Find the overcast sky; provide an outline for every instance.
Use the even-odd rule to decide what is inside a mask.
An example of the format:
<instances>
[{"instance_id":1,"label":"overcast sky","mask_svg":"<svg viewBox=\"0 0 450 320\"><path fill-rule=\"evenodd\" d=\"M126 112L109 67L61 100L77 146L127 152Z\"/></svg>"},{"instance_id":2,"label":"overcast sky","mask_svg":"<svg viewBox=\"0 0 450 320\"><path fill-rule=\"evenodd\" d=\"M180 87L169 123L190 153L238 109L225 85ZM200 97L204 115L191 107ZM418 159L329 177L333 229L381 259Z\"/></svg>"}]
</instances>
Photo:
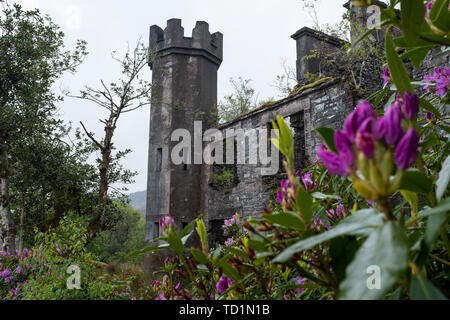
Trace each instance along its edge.
<instances>
[{"instance_id":1,"label":"overcast sky","mask_svg":"<svg viewBox=\"0 0 450 320\"><path fill-rule=\"evenodd\" d=\"M119 65L112 60L110 54L114 50L124 53L128 43L133 47L140 37L148 44L149 27L155 23L164 29L169 18L180 18L185 31L185 36L190 36L196 21L202 20L209 23L211 33L218 31L224 34L224 59L219 71L219 99L231 91L228 78L241 76L246 79L252 79L251 85L259 94L259 99L277 96L277 91L273 86L276 75L282 73L282 60L286 60L288 65L294 67L296 56L295 41L289 37L304 26L312 26L312 20L306 11L302 9L302 2L298 0L132 0L126 1L112 0L15 0L26 8L38 8L44 13L48 13L66 34L66 44L70 48L77 38L87 40L89 54L75 75L64 76L56 87L60 87L70 90L74 95L85 85L98 87L100 78L110 82L118 78L120 69ZM131 192L145 190L147 181L147 158L150 108L145 108L127 114L119 120L114 143L118 149L130 148L134 151L123 161L125 167L139 173L135 184L128 186ZM60 104L60 114L63 119L78 124L80 120L99 137L103 135L102 126L97 120L106 116L100 108L88 102L68 98ZM321 0L318 9L319 23L337 23L345 9L341 6L345 1ZM149 67L145 72L145 76L151 79ZM15 1L7 0L11 4Z\"/></svg>"}]
</instances>

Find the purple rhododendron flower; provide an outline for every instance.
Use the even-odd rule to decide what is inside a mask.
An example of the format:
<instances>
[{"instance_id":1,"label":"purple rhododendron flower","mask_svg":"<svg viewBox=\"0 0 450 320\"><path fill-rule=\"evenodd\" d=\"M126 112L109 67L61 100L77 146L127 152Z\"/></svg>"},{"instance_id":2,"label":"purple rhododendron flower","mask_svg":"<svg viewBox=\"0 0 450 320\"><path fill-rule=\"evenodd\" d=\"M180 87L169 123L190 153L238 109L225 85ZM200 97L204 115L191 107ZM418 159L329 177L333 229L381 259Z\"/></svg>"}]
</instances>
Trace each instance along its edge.
<instances>
[{"instance_id":1,"label":"purple rhododendron flower","mask_svg":"<svg viewBox=\"0 0 450 320\"><path fill-rule=\"evenodd\" d=\"M295 284L298 285L304 284L305 282L305 281L301 276L297 276L296 281L295 279ZM304 288L297 288L295 291L296 295L298 295L302 292Z\"/></svg>"},{"instance_id":2,"label":"purple rhododendron flower","mask_svg":"<svg viewBox=\"0 0 450 320\"><path fill-rule=\"evenodd\" d=\"M167 300L162 293L159 293L157 298L154 300Z\"/></svg>"},{"instance_id":3,"label":"purple rhododendron flower","mask_svg":"<svg viewBox=\"0 0 450 320\"><path fill-rule=\"evenodd\" d=\"M234 216L230 219L226 220L224 220L224 225L222 225L222 228L230 227L234 225L239 224L239 219L236 215L232 215Z\"/></svg>"},{"instance_id":4,"label":"purple rhododendron flower","mask_svg":"<svg viewBox=\"0 0 450 320\"><path fill-rule=\"evenodd\" d=\"M159 224L160 228L163 233L168 229L174 225L174 221L172 217L168 212L164 217L159 219Z\"/></svg>"},{"instance_id":5,"label":"purple rhododendron flower","mask_svg":"<svg viewBox=\"0 0 450 320\"><path fill-rule=\"evenodd\" d=\"M318 218L315 218L313 221L313 226L319 234L325 230L329 230L331 227L331 226L328 222L326 223L322 220Z\"/></svg>"},{"instance_id":6,"label":"purple rhododendron flower","mask_svg":"<svg viewBox=\"0 0 450 320\"><path fill-rule=\"evenodd\" d=\"M383 71L383 86L385 86L388 82L392 81L392 80L389 67L385 67Z\"/></svg>"},{"instance_id":7,"label":"purple rhododendron flower","mask_svg":"<svg viewBox=\"0 0 450 320\"><path fill-rule=\"evenodd\" d=\"M313 181L312 178L312 173L308 171L301 177L302 182L304 186L307 191L312 191L314 190L317 183L317 180Z\"/></svg>"},{"instance_id":8,"label":"purple rhododendron flower","mask_svg":"<svg viewBox=\"0 0 450 320\"><path fill-rule=\"evenodd\" d=\"M343 205L344 204L339 204L336 208L336 210L332 209L325 211L327 212L327 216L329 219L330 220L335 223L343 219L346 215L347 212L348 214L348 209L345 209Z\"/></svg>"},{"instance_id":9,"label":"purple rhododendron flower","mask_svg":"<svg viewBox=\"0 0 450 320\"><path fill-rule=\"evenodd\" d=\"M233 245L233 238L228 238L224 243L225 246L229 246L228 247Z\"/></svg>"},{"instance_id":10,"label":"purple rhododendron flower","mask_svg":"<svg viewBox=\"0 0 450 320\"><path fill-rule=\"evenodd\" d=\"M341 160L341 157L334 153L328 150L325 144L323 144L318 148L317 153L324 165L332 175L348 176L349 172L349 166L345 162Z\"/></svg>"},{"instance_id":11,"label":"purple rhododendron flower","mask_svg":"<svg viewBox=\"0 0 450 320\"><path fill-rule=\"evenodd\" d=\"M289 188L293 187L292 186L291 182L287 180L281 180L280 186L281 184L281 189L277 191L277 201L282 205L288 202L289 198L288 196L289 192Z\"/></svg>"},{"instance_id":12,"label":"purple rhododendron flower","mask_svg":"<svg viewBox=\"0 0 450 320\"><path fill-rule=\"evenodd\" d=\"M432 113L431 112L427 112L426 115L426 119L430 121L431 121L435 120L436 116Z\"/></svg>"},{"instance_id":13,"label":"purple rhododendron flower","mask_svg":"<svg viewBox=\"0 0 450 320\"><path fill-rule=\"evenodd\" d=\"M219 293L219 294L223 294L230 286L234 284L234 282L230 279L228 278L224 275L222 275L218 282L216 284L216 288Z\"/></svg>"},{"instance_id":14,"label":"purple rhododendron flower","mask_svg":"<svg viewBox=\"0 0 450 320\"><path fill-rule=\"evenodd\" d=\"M6 279L7 278L11 275L11 273L9 269L6 269L2 272L0 272L0 275L4 278Z\"/></svg>"},{"instance_id":15,"label":"purple rhododendron flower","mask_svg":"<svg viewBox=\"0 0 450 320\"><path fill-rule=\"evenodd\" d=\"M158 280L154 280L152 283L152 287L158 286L160 283Z\"/></svg>"},{"instance_id":16,"label":"purple rhododendron flower","mask_svg":"<svg viewBox=\"0 0 450 320\"><path fill-rule=\"evenodd\" d=\"M425 16L427 20L429 18L429 14L433 5L433 1L429 1L428 3L427 1L426 8L426 12Z\"/></svg>"},{"instance_id":17,"label":"purple rhododendron flower","mask_svg":"<svg viewBox=\"0 0 450 320\"><path fill-rule=\"evenodd\" d=\"M405 91L404 98L404 102L402 106L402 110L405 115L406 118L410 120L411 119L417 115L419 111L419 98L417 94L411 94L407 91Z\"/></svg>"},{"instance_id":18,"label":"purple rhododendron flower","mask_svg":"<svg viewBox=\"0 0 450 320\"><path fill-rule=\"evenodd\" d=\"M432 76L428 75L424 77L424 81L427 82L434 83L434 85L427 85L423 87L429 92L437 94L442 99L450 88L450 68L446 66L444 70L438 68L434 69L434 72Z\"/></svg>"},{"instance_id":19,"label":"purple rhododendron flower","mask_svg":"<svg viewBox=\"0 0 450 320\"><path fill-rule=\"evenodd\" d=\"M415 130L411 128L403 137L398 144L395 151L395 160L397 165L400 170L405 170L409 168L414 162L416 158L417 150L419 142L419 138Z\"/></svg>"}]
</instances>

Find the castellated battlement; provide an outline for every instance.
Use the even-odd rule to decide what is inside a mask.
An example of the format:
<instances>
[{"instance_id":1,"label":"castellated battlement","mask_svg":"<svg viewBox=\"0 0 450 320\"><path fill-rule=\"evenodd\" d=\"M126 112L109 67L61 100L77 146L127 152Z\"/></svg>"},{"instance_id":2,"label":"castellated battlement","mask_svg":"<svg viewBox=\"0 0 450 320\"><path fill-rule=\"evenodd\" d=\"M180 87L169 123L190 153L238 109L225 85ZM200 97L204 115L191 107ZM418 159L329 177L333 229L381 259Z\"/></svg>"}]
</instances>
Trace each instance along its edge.
<instances>
[{"instance_id":1,"label":"castellated battlement","mask_svg":"<svg viewBox=\"0 0 450 320\"><path fill-rule=\"evenodd\" d=\"M220 67L223 57L223 37L222 33L218 32L211 34L209 31L209 23L202 21L197 21L195 27L192 32L192 37L185 37L181 19L171 19L167 21L167 26L164 30L156 25L150 26L150 52L154 52L160 57L171 54L182 54L194 56L199 55L204 57L216 64ZM150 61L150 67L152 67L152 63Z\"/></svg>"}]
</instances>

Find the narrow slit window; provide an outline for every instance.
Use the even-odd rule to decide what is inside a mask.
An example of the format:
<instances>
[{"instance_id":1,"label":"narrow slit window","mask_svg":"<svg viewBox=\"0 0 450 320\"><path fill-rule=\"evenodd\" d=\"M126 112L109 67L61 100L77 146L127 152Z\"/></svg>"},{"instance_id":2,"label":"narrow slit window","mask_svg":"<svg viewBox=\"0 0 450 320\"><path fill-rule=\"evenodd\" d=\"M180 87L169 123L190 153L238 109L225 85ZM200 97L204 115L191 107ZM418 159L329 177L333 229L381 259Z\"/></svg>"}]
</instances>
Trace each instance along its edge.
<instances>
[{"instance_id":1,"label":"narrow slit window","mask_svg":"<svg viewBox=\"0 0 450 320\"><path fill-rule=\"evenodd\" d=\"M159 223L157 222L155 222L154 225L154 233L155 239L160 237Z\"/></svg>"},{"instance_id":2,"label":"narrow slit window","mask_svg":"<svg viewBox=\"0 0 450 320\"><path fill-rule=\"evenodd\" d=\"M162 170L162 148L158 148L157 150L156 165L156 171L159 172Z\"/></svg>"}]
</instances>

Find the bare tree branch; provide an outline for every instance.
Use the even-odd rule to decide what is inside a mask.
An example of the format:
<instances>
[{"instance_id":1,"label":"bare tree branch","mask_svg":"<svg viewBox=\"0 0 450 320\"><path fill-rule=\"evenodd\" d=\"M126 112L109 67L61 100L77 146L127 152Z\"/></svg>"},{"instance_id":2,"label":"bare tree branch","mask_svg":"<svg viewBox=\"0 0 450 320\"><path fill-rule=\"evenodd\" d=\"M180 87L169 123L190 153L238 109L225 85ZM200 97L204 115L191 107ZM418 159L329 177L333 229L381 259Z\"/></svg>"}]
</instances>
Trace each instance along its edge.
<instances>
[{"instance_id":1,"label":"bare tree branch","mask_svg":"<svg viewBox=\"0 0 450 320\"><path fill-rule=\"evenodd\" d=\"M80 120L80 123L84 130L87 136L102 150L103 150L103 146L98 142L90 132L88 132L86 128L82 122Z\"/></svg>"}]
</instances>

